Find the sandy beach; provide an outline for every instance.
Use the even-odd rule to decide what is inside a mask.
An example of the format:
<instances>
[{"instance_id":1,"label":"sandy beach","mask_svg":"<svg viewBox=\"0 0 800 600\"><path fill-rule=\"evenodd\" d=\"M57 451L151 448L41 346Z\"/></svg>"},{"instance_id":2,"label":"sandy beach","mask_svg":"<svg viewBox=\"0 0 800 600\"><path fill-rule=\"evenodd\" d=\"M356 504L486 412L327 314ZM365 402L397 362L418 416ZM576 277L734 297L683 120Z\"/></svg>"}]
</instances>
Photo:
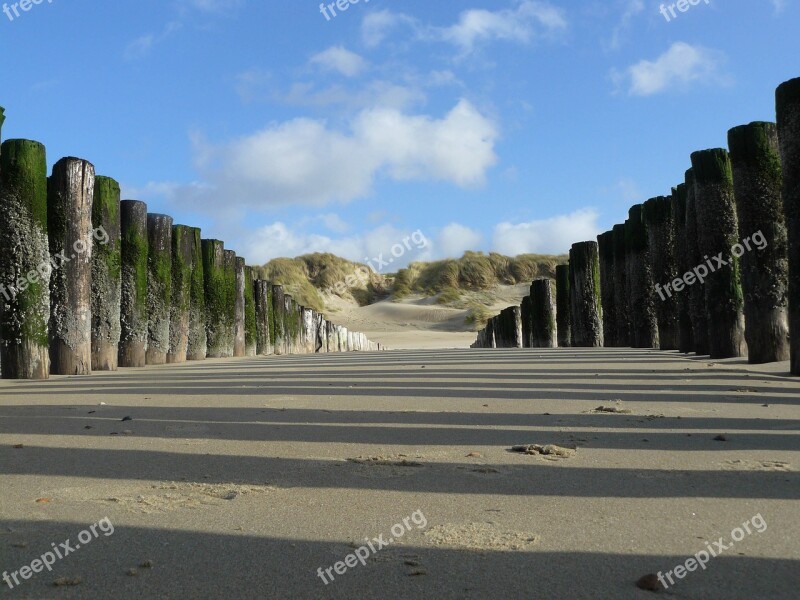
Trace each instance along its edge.
<instances>
[{"instance_id":1,"label":"sandy beach","mask_svg":"<svg viewBox=\"0 0 800 600\"><path fill-rule=\"evenodd\" d=\"M2 585L3 598L36 598L651 598L634 584L644 574L669 571L722 537L730 544L732 531L759 514L766 528L751 533L661 594L677 598L795 599L800 583L800 419L797 411L800 381L785 376L786 364L750 368L741 360L713 361L657 351L620 349L474 350L458 349L218 360L35 382L0 382L0 449L3 569L17 570L66 540L75 545L82 531L108 517L114 533L98 535L13 589ZM392 531L403 534L324 584L320 575L373 538L393 539ZM565 457L521 454L509 450L523 444L553 444L577 451Z\"/></svg>"}]
</instances>

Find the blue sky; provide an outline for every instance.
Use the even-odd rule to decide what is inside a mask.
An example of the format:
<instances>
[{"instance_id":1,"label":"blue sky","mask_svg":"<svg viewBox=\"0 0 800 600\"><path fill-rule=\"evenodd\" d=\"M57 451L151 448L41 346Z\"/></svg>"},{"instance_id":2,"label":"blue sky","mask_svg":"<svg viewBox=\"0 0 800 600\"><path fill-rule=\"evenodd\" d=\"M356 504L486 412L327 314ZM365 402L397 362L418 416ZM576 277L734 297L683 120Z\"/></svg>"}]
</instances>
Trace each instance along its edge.
<instances>
[{"instance_id":1,"label":"blue sky","mask_svg":"<svg viewBox=\"0 0 800 600\"><path fill-rule=\"evenodd\" d=\"M325 18L317 0L114 0L46 0L27 11L0 15L0 104L7 109L3 138L25 137L46 143L50 166L61 156L78 156L93 161L98 173L120 180L124 197L147 201L151 211L169 213L179 222L203 227L205 237L219 238L253 263L315 251L329 251L357 260L384 254L411 232L422 231L429 244L405 252L398 262L455 256L468 249L508 253L561 252L623 220L630 205L664 193L682 180L692 150L724 146L728 128L755 120L774 120L774 88L785 79L800 76L800 0L703 0L672 18L668 3L645 0L364 0Z\"/></svg>"}]
</instances>

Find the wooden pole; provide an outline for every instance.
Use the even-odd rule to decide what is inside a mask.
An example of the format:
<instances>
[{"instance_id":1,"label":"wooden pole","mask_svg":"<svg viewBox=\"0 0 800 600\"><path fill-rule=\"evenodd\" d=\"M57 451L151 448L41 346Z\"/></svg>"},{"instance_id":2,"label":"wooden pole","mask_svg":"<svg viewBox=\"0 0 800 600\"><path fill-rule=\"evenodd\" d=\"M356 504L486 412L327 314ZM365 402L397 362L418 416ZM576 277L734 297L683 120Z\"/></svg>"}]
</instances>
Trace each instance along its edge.
<instances>
[{"instance_id":1,"label":"wooden pole","mask_svg":"<svg viewBox=\"0 0 800 600\"><path fill-rule=\"evenodd\" d=\"M0 361L3 379L48 379L50 371L48 328L50 309L49 286L52 268L49 253L47 207L47 168L44 145L34 141L12 139L4 142L0 150L0 263Z\"/></svg>"},{"instance_id":2,"label":"wooden pole","mask_svg":"<svg viewBox=\"0 0 800 600\"><path fill-rule=\"evenodd\" d=\"M570 283L572 347L603 347L602 310L600 284L599 252L597 242L589 241L573 244L570 253Z\"/></svg>"},{"instance_id":3,"label":"wooden pole","mask_svg":"<svg viewBox=\"0 0 800 600\"><path fill-rule=\"evenodd\" d=\"M792 374L800 375L800 77L782 83L776 91L777 125L782 163L783 175L782 192L787 229L789 269L789 314L791 349L790 368Z\"/></svg>"},{"instance_id":4,"label":"wooden pole","mask_svg":"<svg viewBox=\"0 0 800 600\"><path fill-rule=\"evenodd\" d=\"M256 334L258 355L269 355L273 353L270 331L272 306L272 286L269 281L257 280L254 284L254 289L256 320L257 329Z\"/></svg>"},{"instance_id":5,"label":"wooden pole","mask_svg":"<svg viewBox=\"0 0 800 600\"><path fill-rule=\"evenodd\" d=\"M558 347L567 347L571 346L571 302L570 279L570 269L568 264L556 266L556 297L557 329Z\"/></svg>"},{"instance_id":6,"label":"wooden pole","mask_svg":"<svg viewBox=\"0 0 800 600\"><path fill-rule=\"evenodd\" d=\"M531 295L524 297L521 302L521 312L523 339L523 347L528 348L532 347L533 326L532 320L533 316L532 312L533 310Z\"/></svg>"},{"instance_id":7,"label":"wooden pole","mask_svg":"<svg viewBox=\"0 0 800 600\"><path fill-rule=\"evenodd\" d=\"M686 184L682 183L672 189L672 206L675 222L675 242L677 266L677 277L682 277L689 270L694 267L689 258L688 243L686 231L687 203ZM679 333L678 348L681 353L689 353L694 351L694 338L690 310L690 291L685 288L677 293L678 311L678 329Z\"/></svg>"},{"instance_id":8,"label":"wooden pole","mask_svg":"<svg viewBox=\"0 0 800 600\"><path fill-rule=\"evenodd\" d=\"M147 214L148 254L147 299L148 319L148 335L146 355L146 364L151 365L161 365L166 363L170 345L170 308L172 297L172 218L166 215L156 214Z\"/></svg>"},{"instance_id":9,"label":"wooden pole","mask_svg":"<svg viewBox=\"0 0 800 600\"><path fill-rule=\"evenodd\" d=\"M92 216L94 243L92 254L91 279L92 296L91 351L91 369L98 371L114 371L118 369L121 310L121 266L122 262L121 249L120 192L119 184L109 177L97 176L95 182Z\"/></svg>"},{"instance_id":10,"label":"wooden pole","mask_svg":"<svg viewBox=\"0 0 800 600\"><path fill-rule=\"evenodd\" d=\"M229 311L229 283L226 277L224 244L221 240L209 239L202 239L201 244L204 275L204 291L206 310L207 358L222 358L230 356L228 349L232 343L233 329L233 321L228 319Z\"/></svg>"},{"instance_id":11,"label":"wooden pole","mask_svg":"<svg viewBox=\"0 0 800 600\"><path fill-rule=\"evenodd\" d=\"M733 254L740 254L741 279L744 302L745 330L749 362L754 364L790 360L790 350L788 314L788 244L782 196L782 172L777 130L775 123L756 122L731 129L728 134L739 230L743 238L741 244L733 247Z\"/></svg>"},{"instance_id":12,"label":"wooden pole","mask_svg":"<svg viewBox=\"0 0 800 600\"><path fill-rule=\"evenodd\" d=\"M59 160L54 166L48 185L48 206L47 211L50 255L60 260L50 276L50 296L49 345L51 365L51 374L66 375L91 375L92 350L91 341L91 315L92 293L91 289L92 253L92 210L95 182L95 173L93 165L85 160L70 157Z\"/></svg>"},{"instance_id":13,"label":"wooden pole","mask_svg":"<svg viewBox=\"0 0 800 600\"><path fill-rule=\"evenodd\" d=\"M731 256L731 248L739 242L739 235L734 195L731 163L727 151L720 148L695 152L691 156L695 179L699 249L708 271L705 281L699 283L705 290L709 329L709 350L711 358L727 358L745 356L747 351L744 335L743 297L740 278L739 259ZM719 264L718 259L713 257L721 257L725 264Z\"/></svg>"},{"instance_id":14,"label":"wooden pole","mask_svg":"<svg viewBox=\"0 0 800 600\"><path fill-rule=\"evenodd\" d=\"M145 203L133 200L123 200L120 204L121 226L121 253L122 259L121 280L121 333L119 359L119 367L145 367L148 330L147 292L148 288L148 258L147 207Z\"/></svg>"},{"instance_id":15,"label":"wooden pole","mask_svg":"<svg viewBox=\"0 0 800 600\"><path fill-rule=\"evenodd\" d=\"M655 301L655 291L650 259L647 228L642 216L642 204L630 207L629 216L625 223L626 242L625 246L626 262L626 279L629 295L629 304L631 308L631 317L632 347L639 348L659 348L658 328Z\"/></svg>"},{"instance_id":16,"label":"wooden pole","mask_svg":"<svg viewBox=\"0 0 800 600\"><path fill-rule=\"evenodd\" d=\"M616 335L616 346L621 347L631 347L631 309L627 292L626 256L625 243L625 224L617 224L612 228L614 253L614 303L617 320L615 331Z\"/></svg>"},{"instance_id":17,"label":"wooden pole","mask_svg":"<svg viewBox=\"0 0 800 600\"><path fill-rule=\"evenodd\" d=\"M253 268L249 266L245 268L245 356L252 357L257 355L257 325L254 284L254 272Z\"/></svg>"},{"instance_id":18,"label":"wooden pole","mask_svg":"<svg viewBox=\"0 0 800 600\"><path fill-rule=\"evenodd\" d=\"M650 263L656 294L655 305L659 335L659 348L663 350L677 350L679 345L678 308L678 292L672 289L673 283L678 275L677 260L675 244L675 224L671 198L660 196L643 203L642 217L646 225Z\"/></svg>"},{"instance_id":19,"label":"wooden pole","mask_svg":"<svg viewBox=\"0 0 800 600\"><path fill-rule=\"evenodd\" d=\"M537 348L555 348L557 344L556 317L552 287L552 280L545 278L533 280L530 290L531 316L531 338L530 347Z\"/></svg>"},{"instance_id":20,"label":"wooden pole","mask_svg":"<svg viewBox=\"0 0 800 600\"><path fill-rule=\"evenodd\" d=\"M233 357L235 353L236 341L236 306L238 290L237 289L237 259L235 252L231 250L225 250L223 253L223 260L225 280L224 290L226 294L225 308L226 316L226 345L224 353L225 357Z\"/></svg>"},{"instance_id":21,"label":"wooden pole","mask_svg":"<svg viewBox=\"0 0 800 600\"><path fill-rule=\"evenodd\" d=\"M692 168L685 172L686 200L686 248L688 265L684 272L688 272L704 262L699 248L697 208L694 172ZM692 323L694 350L698 355L705 355L709 353L709 346L708 337L709 333L708 318L706 307L705 291L702 285L696 282L688 288L690 319Z\"/></svg>"},{"instance_id":22,"label":"wooden pole","mask_svg":"<svg viewBox=\"0 0 800 600\"><path fill-rule=\"evenodd\" d=\"M273 295L273 302L272 309L274 323L274 327L271 327L271 334L274 352L277 356L287 354L287 344L285 320L286 320L286 304L285 293L283 287L279 285L272 285Z\"/></svg>"},{"instance_id":23,"label":"wooden pole","mask_svg":"<svg viewBox=\"0 0 800 600\"><path fill-rule=\"evenodd\" d=\"M246 267L244 258L238 257L235 260L235 292L234 307L235 311L234 316L234 346L233 357L244 357L246 352L245 335L245 306L246 286L245 281L246 277L245 270Z\"/></svg>"},{"instance_id":24,"label":"wooden pole","mask_svg":"<svg viewBox=\"0 0 800 600\"><path fill-rule=\"evenodd\" d=\"M205 276L202 250L201 229L192 227L191 232L191 266L189 325L187 347L187 361L205 360L208 351L207 344L205 290Z\"/></svg>"},{"instance_id":25,"label":"wooden pole","mask_svg":"<svg viewBox=\"0 0 800 600\"><path fill-rule=\"evenodd\" d=\"M600 269L601 297L603 316L603 331L604 345L610 347L618 346L617 325L618 320L616 304L615 288L614 234L611 230L601 234L597 238L599 253Z\"/></svg>"},{"instance_id":26,"label":"wooden pole","mask_svg":"<svg viewBox=\"0 0 800 600\"><path fill-rule=\"evenodd\" d=\"M194 233L193 228L183 225L173 225L172 230L172 248L171 252L172 260L172 295L170 305L169 342L169 349L166 359L167 363L182 363L187 360L190 316L192 278L193 274L192 268L194 248Z\"/></svg>"}]
</instances>

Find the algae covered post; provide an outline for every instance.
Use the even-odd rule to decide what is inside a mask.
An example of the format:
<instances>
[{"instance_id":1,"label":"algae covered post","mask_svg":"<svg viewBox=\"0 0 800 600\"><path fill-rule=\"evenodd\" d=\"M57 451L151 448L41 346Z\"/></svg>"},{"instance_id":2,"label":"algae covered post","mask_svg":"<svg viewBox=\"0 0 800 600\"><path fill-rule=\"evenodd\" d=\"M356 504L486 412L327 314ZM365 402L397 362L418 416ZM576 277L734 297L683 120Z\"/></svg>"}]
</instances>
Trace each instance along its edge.
<instances>
[{"instance_id":1,"label":"algae covered post","mask_svg":"<svg viewBox=\"0 0 800 600\"><path fill-rule=\"evenodd\" d=\"M51 271L47 225L47 170L45 148L42 144L31 140L14 139L5 141L0 149L0 255L0 358L3 379L47 379L50 372L48 325L50 310L49 286Z\"/></svg>"},{"instance_id":2,"label":"algae covered post","mask_svg":"<svg viewBox=\"0 0 800 600\"><path fill-rule=\"evenodd\" d=\"M100 371L113 371L117 369L119 352L121 309L121 252L120 186L113 178L102 176L96 176L92 212L92 224L94 231L102 233L101 240L95 234L92 255L92 332L92 369Z\"/></svg>"}]
</instances>

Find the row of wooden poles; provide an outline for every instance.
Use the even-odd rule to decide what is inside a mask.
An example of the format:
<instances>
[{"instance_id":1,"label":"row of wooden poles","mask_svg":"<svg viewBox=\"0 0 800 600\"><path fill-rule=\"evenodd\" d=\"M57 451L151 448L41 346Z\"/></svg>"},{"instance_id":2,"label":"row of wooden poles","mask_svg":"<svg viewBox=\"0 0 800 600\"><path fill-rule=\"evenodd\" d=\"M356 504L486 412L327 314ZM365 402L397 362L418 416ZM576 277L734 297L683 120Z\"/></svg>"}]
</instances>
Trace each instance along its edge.
<instances>
[{"instance_id":1,"label":"row of wooden poles","mask_svg":"<svg viewBox=\"0 0 800 600\"><path fill-rule=\"evenodd\" d=\"M101 370L218 358L279 354L381 350L381 346L368 340L365 335L331 323L314 310L300 306L278 285L254 278L254 270L219 240L201 238L200 228L174 224L170 216L148 213L145 202L120 199L120 187L114 179L97 175L89 161L71 157L58 160L48 178L44 145L34 141L13 138L0 145L0 367L4 379L45 379L51 374L82 375ZM4 121L4 110L0 107L0 128Z\"/></svg>"},{"instance_id":2,"label":"row of wooden poles","mask_svg":"<svg viewBox=\"0 0 800 600\"><path fill-rule=\"evenodd\" d=\"M592 240L572 245L568 265L558 265L554 285L551 279L537 279L520 307L510 307L489 321L472 347L554 347L558 346L659 348L720 358L747 357L752 364L790 360L791 373L800 375L800 78L781 83L776 92L777 122L755 122L729 130L727 147L694 152L683 180L670 193L630 208L627 220Z\"/></svg>"}]
</instances>

